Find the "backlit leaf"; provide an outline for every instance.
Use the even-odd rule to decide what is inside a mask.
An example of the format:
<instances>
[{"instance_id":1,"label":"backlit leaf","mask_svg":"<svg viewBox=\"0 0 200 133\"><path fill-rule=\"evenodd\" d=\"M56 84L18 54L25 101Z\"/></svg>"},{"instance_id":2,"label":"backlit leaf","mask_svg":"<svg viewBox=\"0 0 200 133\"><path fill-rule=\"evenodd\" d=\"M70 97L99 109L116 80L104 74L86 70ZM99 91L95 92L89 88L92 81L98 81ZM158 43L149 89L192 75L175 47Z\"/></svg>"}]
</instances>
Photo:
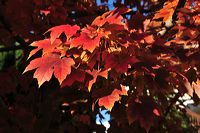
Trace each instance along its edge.
<instances>
[{"instance_id":1,"label":"backlit leaf","mask_svg":"<svg viewBox=\"0 0 200 133\"><path fill-rule=\"evenodd\" d=\"M84 48L82 49L90 50L88 51L93 52L95 48L99 46L100 40L102 36L103 35L98 32L97 31L95 28L89 26L85 28L84 28L80 34L80 36L76 37L78 38L73 39L71 43L73 44L70 44L74 47L81 46Z\"/></svg>"},{"instance_id":2,"label":"backlit leaf","mask_svg":"<svg viewBox=\"0 0 200 133\"><path fill-rule=\"evenodd\" d=\"M107 109L111 111L113 107L115 102L120 100L120 95L127 95L127 91L123 85L121 89L123 90L114 89L112 93L110 95L106 96L103 97L99 99L99 103L98 101L99 106L103 106Z\"/></svg>"},{"instance_id":3,"label":"backlit leaf","mask_svg":"<svg viewBox=\"0 0 200 133\"><path fill-rule=\"evenodd\" d=\"M60 43L61 45L61 41L59 40L55 40L53 44L51 44L49 39L43 39L45 40L36 41L30 44L31 46L36 47L38 48L33 49L30 53L28 58L29 58L37 52L42 49L43 50L43 54L49 53L53 51L55 48L59 46Z\"/></svg>"},{"instance_id":4,"label":"backlit leaf","mask_svg":"<svg viewBox=\"0 0 200 133\"><path fill-rule=\"evenodd\" d=\"M66 77L67 75L71 73L71 66L74 65L74 61L70 58L67 58L65 57L61 59L58 55L49 54L51 55L42 56L44 57L37 58L31 61L30 63L26 68L24 72L30 71L31 70L36 69L35 73L34 74L34 79L35 77L38 81L39 88L45 81L49 81L51 78L53 73L60 83L61 84Z\"/></svg>"},{"instance_id":5,"label":"backlit leaf","mask_svg":"<svg viewBox=\"0 0 200 133\"><path fill-rule=\"evenodd\" d=\"M91 89L93 84L95 83L98 76L101 76L107 79L108 77L108 70L106 70L102 71L93 69L91 72L90 70L86 72L90 73L89 74L93 76L93 79L89 81L88 89L90 92Z\"/></svg>"},{"instance_id":6,"label":"backlit leaf","mask_svg":"<svg viewBox=\"0 0 200 133\"><path fill-rule=\"evenodd\" d=\"M68 39L72 37L77 31L78 29L79 31L80 27L76 25L70 26L72 25L58 25L60 26L56 26L48 30L47 32L51 32L50 37L51 44L53 44L53 43L56 39L57 37L58 39L61 34L62 33L64 33Z\"/></svg>"}]
</instances>

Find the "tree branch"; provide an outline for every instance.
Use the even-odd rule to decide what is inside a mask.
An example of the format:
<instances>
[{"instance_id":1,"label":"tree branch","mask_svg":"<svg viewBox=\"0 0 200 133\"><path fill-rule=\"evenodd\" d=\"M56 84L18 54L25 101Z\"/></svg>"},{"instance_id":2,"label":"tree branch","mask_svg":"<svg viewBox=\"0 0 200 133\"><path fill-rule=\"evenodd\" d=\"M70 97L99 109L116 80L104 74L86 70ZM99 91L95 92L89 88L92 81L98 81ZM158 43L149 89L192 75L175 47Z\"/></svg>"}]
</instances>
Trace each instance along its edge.
<instances>
[{"instance_id":1,"label":"tree branch","mask_svg":"<svg viewBox=\"0 0 200 133\"><path fill-rule=\"evenodd\" d=\"M177 19L177 12L179 9L184 7L186 2L186 0L179 0L178 4L177 4L176 8L172 17L172 21L176 21Z\"/></svg>"}]
</instances>

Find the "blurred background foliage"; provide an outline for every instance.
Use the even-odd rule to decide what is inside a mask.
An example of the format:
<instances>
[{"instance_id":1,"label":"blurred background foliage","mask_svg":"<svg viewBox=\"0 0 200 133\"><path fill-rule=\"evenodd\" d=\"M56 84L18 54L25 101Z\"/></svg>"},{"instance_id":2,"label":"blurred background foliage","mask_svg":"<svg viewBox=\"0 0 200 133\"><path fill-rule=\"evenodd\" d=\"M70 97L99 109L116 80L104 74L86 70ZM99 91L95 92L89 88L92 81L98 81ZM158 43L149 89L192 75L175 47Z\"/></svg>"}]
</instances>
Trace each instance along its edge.
<instances>
[{"instance_id":1,"label":"blurred background foliage","mask_svg":"<svg viewBox=\"0 0 200 133\"><path fill-rule=\"evenodd\" d=\"M63 132L67 133L80 132L104 132L105 128L100 121L106 117L101 115L101 111L97 110L92 114L88 114L94 117L92 126L88 124L88 115L86 112L88 106L78 102L81 106L75 106L79 111L74 117L69 110L70 107L61 105L66 99L70 99L72 95L79 98L81 94L73 91L71 87L67 90L69 91L57 89L59 88L58 82L53 78L50 83L46 84L39 89L38 90L36 80L32 78L32 73L22 75L23 70L28 63L26 59L27 59L28 54L32 48L28 47L28 46L32 41L44 38L43 33L49 28L53 26L67 23L70 24L77 24L83 27L84 26L89 23L90 24L95 17L109 10L119 7L125 6L132 9L134 11L125 17L129 18L138 11L143 12L144 15L151 14L146 11L148 10L159 9L165 0L101 0L43 0L39 1L33 0L0 0L0 119L0 132L5 133L18 132L22 133L31 132L53 132ZM189 119L178 105L173 104L170 110L166 113L165 118L161 118L155 125L156 128L151 128L149 132L156 133L175 133L173 132L193 133L197 132L198 128L192 126ZM128 127L119 128L111 116L108 132L113 133L117 130L123 132L125 131L130 132L146 132L136 123L134 127ZM95 125L96 115L98 115L99 122ZM81 119L76 119L80 117L81 115ZM151 9L152 5L154 8Z\"/></svg>"}]
</instances>

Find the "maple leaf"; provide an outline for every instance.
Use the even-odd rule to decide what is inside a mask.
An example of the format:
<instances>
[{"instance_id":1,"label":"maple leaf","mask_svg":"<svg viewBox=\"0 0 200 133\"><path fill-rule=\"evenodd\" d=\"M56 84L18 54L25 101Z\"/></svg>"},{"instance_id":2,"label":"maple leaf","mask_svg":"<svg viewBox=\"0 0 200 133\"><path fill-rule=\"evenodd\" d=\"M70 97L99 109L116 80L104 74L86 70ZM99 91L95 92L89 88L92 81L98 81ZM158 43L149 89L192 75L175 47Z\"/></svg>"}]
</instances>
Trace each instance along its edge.
<instances>
[{"instance_id":1,"label":"maple leaf","mask_svg":"<svg viewBox=\"0 0 200 133\"><path fill-rule=\"evenodd\" d=\"M103 106L107 109L111 111L113 107L115 102L120 100L120 95L127 95L127 89L126 91L125 86L122 86L121 89L123 90L114 89L112 93L110 95L102 97L103 98L100 98L98 102L99 106Z\"/></svg>"},{"instance_id":2,"label":"maple leaf","mask_svg":"<svg viewBox=\"0 0 200 133\"><path fill-rule=\"evenodd\" d=\"M88 70L90 71L85 71L94 77L93 78L93 79L89 81L88 90L90 91L92 87L93 84L95 83L98 76L101 76L107 79L108 77L108 71L110 70L103 70L105 71L97 70L93 69L92 71Z\"/></svg>"},{"instance_id":3,"label":"maple leaf","mask_svg":"<svg viewBox=\"0 0 200 133\"><path fill-rule=\"evenodd\" d=\"M123 20L123 16L122 18L121 14L124 14L131 11L131 9L125 8L116 8L113 10L105 13L101 16L98 16L92 23L91 25L95 25L101 27L107 22L107 23L112 24L124 24L122 20Z\"/></svg>"},{"instance_id":4,"label":"maple leaf","mask_svg":"<svg viewBox=\"0 0 200 133\"><path fill-rule=\"evenodd\" d=\"M79 26L75 25L72 26L67 24L68 25L62 25L56 26L48 30L47 32L51 32L50 35L51 45L56 39L57 38L62 34L60 33L64 33L66 36L68 40L74 35L76 34L76 33L80 28Z\"/></svg>"},{"instance_id":5,"label":"maple leaf","mask_svg":"<svg viewBox=\"0 0 200 133\"><path fill-rule=\"evenodd\" d=\"M57 47L61 44L61 41L58 39L55 40L53 44L52 45L49 39L43 39L45 40L36 41L30 44L30 46L36 47L38 48L33 49L30 53L28 59L37 52L42 49L43 51L43 55L47 53L51 52Z\"/></svg>"},{"instance_id":6,"label":"maple leaf","mask_svg":"<svg viewBox=\"0 0 200 133\"><path fill-rule=\"evenodd\" d=\"M147 97L134 98L130 98L128 103L127 114L128 120L130 125L131 124L138 119L139 123L140 121L141 127L145 128L147 132L148 132L151 126L153 125L153 121L156 116L160 116L160 114L157 106L153 99L154 98L149 97L145 96Z\"/></svg>"},{"instance_id":7,"label":"maple leaf","mask_svg":"<svg viewBox=\"0 0 200 133\"><path fill-rule=\"evenodd\" d=\"M139 61L135 56L131 56L125 53L119 54L114 53L112 54L105 55L104 59L105 61L105 68L113 68L118 72L127 72L128 68L129 63L130 64L133 64L139 62Z\"/></svg>"},{"instance_id":8,"label":"maple leaf","mask_svg":"<svg viewBox=\"0 0 200 133\"><path fill-rule=\"evenodd\" d=\"M84 47L82 48L85 49L91 52L93 52L95 48L99 46L100 40L103 35L99 33L96 29L90 26L85 27L87 28L83 28L81 33L79 34L81 35L72 40L71 45L71 46L75 47L80 46Z\"/></svg>"},{"instance_id":9,"label":"maple leaf","mask_svg":"<svg viewBox=\"0 0 200 133\"><path fill-rule=\"evenodd\" d=\"M71 86L75 81L82 82L84 81L85 77L85 72L81 70L77 69L72 69L72 73L71 71L70 75L68 75L64 81L63 81L61 85L62 87L67 86Z\"/></svg>"},{"instance_id":10,"label":"maple leaf","mask_svg":"<svg viewBox=\"0 0 200 133\"><path fill-rule=\"evenodd\" d=\"M168 21L172 19L172 16L175 10L175 8L177 5L179 0L175 0L171 1L173 0L167 0L169 1L165 2L164 6L160 11L155 14L154 19L164 18L163 19L164 22Z\"/></svg>"},{"instance_id":11,"label":"maple leaf","mask_svg":"<svg viewBox=\"0 0 200 133\"><path fill-rule=\"evenodd\" d=\"M51 78L53 73L60 83L61 84L68 74L69 75L71 72L71 66L75 64L76 63L72 60L74 59L64 57L64 58L61 59L59 55L54 54L50 54L39 58L37 58L31 61L30 63L26 68L24 72L24 73L31 70L36 69L35 73L34 74L34 79L35 77L38 81L39 88L45 81L49 81Z\"/></svg>"},{"instance_id":12,"label":"maple leaf","mask_svg":"<svg viewBox=\"0 0 200 133\"><path fill-rule=\"evenodd\" d=\"M123 44L127 42L128 39L129 41L128 36L128 32L125 26L124 25L114 24L107 24L102 28L100 29L102 29L102 33L107 40L111 42L108 44L113 45L115 44L115 46L117 41L117 44Z\"/></svg>"}]
</instances>

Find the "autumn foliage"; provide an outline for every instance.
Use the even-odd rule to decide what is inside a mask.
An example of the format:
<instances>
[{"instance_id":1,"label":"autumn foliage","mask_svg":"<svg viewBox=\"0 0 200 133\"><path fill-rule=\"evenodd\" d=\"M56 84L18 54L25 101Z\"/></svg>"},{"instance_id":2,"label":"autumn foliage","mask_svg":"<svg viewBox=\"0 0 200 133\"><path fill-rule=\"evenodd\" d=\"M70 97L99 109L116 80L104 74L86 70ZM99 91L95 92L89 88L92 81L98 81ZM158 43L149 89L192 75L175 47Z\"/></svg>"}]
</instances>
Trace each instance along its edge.
<instances>
[{"instance_id":1,"label":"autumn foliage","mask_svg":"<svg viewBox=\"0 0 200 133\"><path fill-rule=\"evenodd\" d=\"M134 132L195 132L196 128L189 125L189 120L186 115L186 108L180 98L187 93L194 100L195 104L199 104L200 93L200 50L199 46L200 24L200 2L192 0L164 0L160 1L154 0L149 1L145 0L132 1L124 0L124 2L116 1L114 10L107 10L106 5L97 6L95 2L89 0L73 2L68 2L64 0L35 2L35 0L28 0L33 3L23 3L27 10L32 10L33 23L29 18L28 11L17 11L21 13L21 18L25 17L26 25L22 25L18 27L13 23L16 17L8 16L11 11L7 10L16 3L14 0L9 0L4 3L5 10L1 15L5 17L4 22L11 20L10 27L8 33L10 38L17 39L16 41L20 43L19 38L22 38L22 46L29 50L24 53L24 59L27 58L26 65L22 63L20 72L17 72L17 80L19 80L13 90L2 93L1 98L5 101L9 103L1 113L13 115L15 119L8 117L3 118L14 123L12 127L20 132L68 132L72 133L81 132L104 132L106 129L101 125L95 123L97 113L103 119L100 110L106 109L111 116L110 127L107 131L111 133L125 132L129 133ZM14 96L15 102L10 105L7 95L11 92ZM90 16L80 17L78 13L83 11L88 12L85 14L95 14L95 16ZM18 119L25 117L24 124L16 124ZM24 97L29 97L28 104L24 103ZM32 77L37 80L37 85L32 81ZM9 131L2 126L2 131ZM25 34L30 31L33 35ZM4 122L0 120L0 125Z\"/></svg>"}]
</instances>

